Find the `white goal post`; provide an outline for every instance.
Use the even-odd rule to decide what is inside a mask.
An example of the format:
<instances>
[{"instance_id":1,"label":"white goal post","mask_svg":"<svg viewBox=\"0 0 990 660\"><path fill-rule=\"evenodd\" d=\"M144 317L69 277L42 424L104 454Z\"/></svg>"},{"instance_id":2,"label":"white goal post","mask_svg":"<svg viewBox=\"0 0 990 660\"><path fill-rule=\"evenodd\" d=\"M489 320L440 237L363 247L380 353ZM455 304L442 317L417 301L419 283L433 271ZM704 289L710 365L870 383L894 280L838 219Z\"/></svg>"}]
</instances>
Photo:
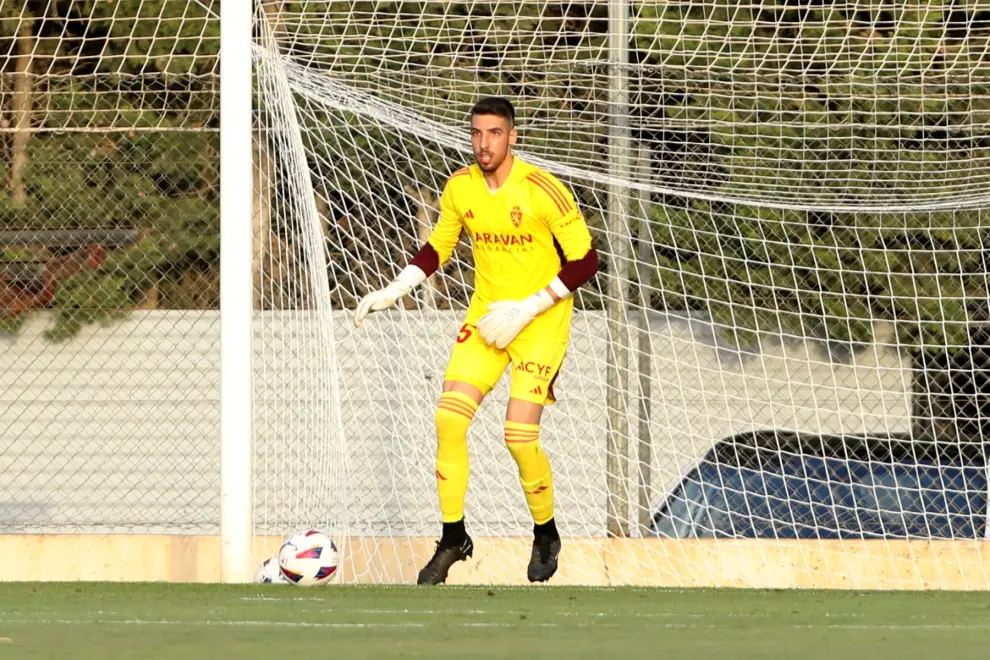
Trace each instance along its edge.
<instances>
[{"instance_id":1,"label":"white goal post","mask_svg":"<svg viewBox=\"0 0 990 660\"><path fill-rule=\"evenodd\" d=\"M253 422L254 262L253 186L254 172L252 115L254 88L252 77L252 31L254 12L250 2L225 2L220 7L221 29L220 63L221 215L220 343L221 471L220 533L221 537L221 577L224 582L247 582L254 576L254 509L253 472L254 426Z\"/></svg>"}]
</instances>

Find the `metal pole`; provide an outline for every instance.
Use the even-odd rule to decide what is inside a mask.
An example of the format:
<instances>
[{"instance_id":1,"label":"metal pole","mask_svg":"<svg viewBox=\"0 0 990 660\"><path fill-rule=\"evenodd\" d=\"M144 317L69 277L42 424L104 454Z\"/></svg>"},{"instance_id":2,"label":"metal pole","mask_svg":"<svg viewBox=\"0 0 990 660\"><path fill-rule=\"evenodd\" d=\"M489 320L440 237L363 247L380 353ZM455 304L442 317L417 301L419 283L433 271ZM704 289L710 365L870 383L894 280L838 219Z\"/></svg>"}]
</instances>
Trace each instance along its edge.
<instances>
[{"instance_id":1,"label":"metal pole","mask_svg":"<svg viewBox=\"0 0 990 660\"><path fill-rule=\"evenodd\" d=\"M253 417L252 341L253 337L253 257L252 58L251 50L252 2L224 2L221 6L221 134L220 303L221 315L220 398L221 418L220 441L220 510L221 580L226 583L250 582L253 572L253 491L252 487Z\"/></svg>"},{"instance_id":2,"label":"metal pole","mask_svg":"<svg viewBox=\"0 0 990 660\"><path fill-rule=\"evenodd\" d=\"M607 291L607 327L608 331L607 400L609 421L607 440L607 533L612 536L627 536L629 516L628 450L627 385L629 343L626 307L630 245L629 219L630 199L627 188L619 182L630 180L632 143L629 119L628 69L629 55L629 0L609 0L609 171L613 179L608 188L608 210L607 231L611 260Z\"/></svg>"},{"instance_id":3,"label":"metal pole","mask_svg":"<svg viewBox=\"0 0 990 660\"><path fill-rule=\"evenodd\" d=\"M650 309L650 295L652 271L653 241L649 219L650 205L650 191L640 193L637 267L641 306L641 312L638 317L638 373L639 377L638 420L638 441L639 511L638 519L641 537L647 536L652 522L652 505L650 496L652 452L652 439L650 426L651 416L652 350L648 313ZM650 156L649 150L641 143L639 151L639 167L642 179L649 181L651 173Z\"/></svg>"}]
</instances>

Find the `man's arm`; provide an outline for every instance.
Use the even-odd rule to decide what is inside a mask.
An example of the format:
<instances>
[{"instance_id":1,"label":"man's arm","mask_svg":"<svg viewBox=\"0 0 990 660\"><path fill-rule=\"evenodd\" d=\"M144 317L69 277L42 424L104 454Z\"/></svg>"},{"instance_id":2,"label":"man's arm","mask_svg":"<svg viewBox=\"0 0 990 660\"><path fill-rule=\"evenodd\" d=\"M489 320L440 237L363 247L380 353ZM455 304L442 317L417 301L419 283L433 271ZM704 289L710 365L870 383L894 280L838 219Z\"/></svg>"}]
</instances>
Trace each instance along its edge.
<instances>
[{"instance_id":1,"label":"man's arm","mask_svg":"<svg viewBox=\"0 0 990 660\"><path fill-rule=\"evenodd\" d=\"M594 277L598 270L599 260L593 241L583 216L574 204L573 209L561 215L551 213L548 223L550 229L564 253L564 263L558 275L547 287L555 303L571 294ZM558 184L560 189L573 206L573 198L568 190L562 185Z\"/></svg>"},{"instance_id":2,"label":"man's arm","mask_svg":"<svg viewBox=\"0 0 990 660\"><path fill-rule=\"evenodd\" d=\"M462 228L461 218L453 203L449 181L441 197L440 208L441 212L439 220L427 242L423 245L411 261L387 287L367 294L359 303L355 313L355 325L359 327L369 312L385 310L390 307L424 281L449 259L458 241Z\"/></svg>"}]
</instances>

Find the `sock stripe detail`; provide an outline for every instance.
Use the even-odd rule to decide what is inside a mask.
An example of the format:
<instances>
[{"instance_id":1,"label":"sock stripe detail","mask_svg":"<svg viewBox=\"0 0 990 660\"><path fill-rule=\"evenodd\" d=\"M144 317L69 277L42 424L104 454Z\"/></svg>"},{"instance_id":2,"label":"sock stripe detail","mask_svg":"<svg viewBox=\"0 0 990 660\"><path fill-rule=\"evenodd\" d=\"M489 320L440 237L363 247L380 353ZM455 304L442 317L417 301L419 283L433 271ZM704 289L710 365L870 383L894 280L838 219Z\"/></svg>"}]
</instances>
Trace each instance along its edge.
<instances>
[{"instance_id":1,"label":"sock stripe detail","mask_svg":"<svg viewBox=\"0 0 990 660\"><path fill-rule=\"evenodd\" d=\"M473 400L466 396L458 393L445 393L441 395L438 407L463 416L472 419L477 410L477 405Z\"/></svg>"},{"instance_id":2,"label":"sock stripe detail","mask_svg":"<svg viewBox=\"0 0 990 660\"><path fill-rule=\"evenodd\" d=\"M539 435L540 429L539 425L529 424L507 421L505 424L505 442L508 444L521 444L534 442L539 440Z\"/></svg>"},{"instance_id":3,"label":"sock stripe detail","mask_svg":"<svg viewBox=\"0 0 990 660\"><path fill-rule=\"evenodd\" d=\"M506 421L505 424L506 431L539 433L540 425L515 422L510 421Z\"/></svg>"},{"instance_id":4,"label":"sock stripe detail","mask_svg":"<svg viewBox=\"0 0 990 660\"><path fill-rule=\"evenodd\" d=\"M456 403L468 407L473 410L478 409L478 403L474 401L471 397L461 393L452 391L441 394L440 401L445 402Z\"/></svg>"},{"instance_id":5,"label":"sock stripe detail","mask_svg":"<svg viewBox=\"0 0 990 660\"><path fill-rule=\"evenodd\" d=\"M438 404L438 408L443 409L466 418L469 420L473 420L474 411L466 410L450 405L445 405L444 403Z\"/></svg>"},{"instance_id":6,"label":"sock stripe detail","mask_svg":"<svg viewBox=\"0 0 990 660\"><path fill-rule=\"evenodd\" d=\"M474 407L457 400L441 399L439 405L458 408L473 413L476 411L476 407Z\"/></svg>"},{"instance_id":7,"label":"sock stripe detail","mask_svg":"<svg viewBox=\"0 0 990 660\"><path fill-rule=\"evenodd\" d=\"M539 440L539 433L534 431L529 431L525 432L506 429L505 434L505 442L511 444L535 442Z\"/></svg>"},{"instance_id":8,"label":"sock stripe detail","mask_svg":"<svg viewBox=\"0 0 990 660\"><path fill-rule=\"evenodd\" d=\"M457 391L449 391L441 393L440 399L445 400L450 400L459 401L477 409L478 403L468 395Z\"/></svg>"},{"instance_id":9,"label":"sock stripe detail","mask_svg":"<svg viewBox=\"0 0 990 660\"><path fill-rule=\"evenodd\" d=\"M464 410L460 408L454 408L450 406L437 406L442 410L453 413L462 417L473 420L474 416L473 414Z\"/></svg>"}]
</instances>

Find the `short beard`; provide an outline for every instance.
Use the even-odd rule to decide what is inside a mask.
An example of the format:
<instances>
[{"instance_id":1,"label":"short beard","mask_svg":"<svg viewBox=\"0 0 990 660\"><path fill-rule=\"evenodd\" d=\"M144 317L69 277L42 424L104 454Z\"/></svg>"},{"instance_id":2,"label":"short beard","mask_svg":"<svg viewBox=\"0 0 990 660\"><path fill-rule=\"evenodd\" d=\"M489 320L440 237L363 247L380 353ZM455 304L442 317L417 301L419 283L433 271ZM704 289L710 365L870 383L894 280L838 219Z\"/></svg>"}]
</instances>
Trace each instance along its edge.
<instances>
[{"instance_id":1,"label":"short beard","mask_svg":"<svg viewBox=\"0 0 990 660\"><path fill-rule=\"evenodd\" d=\"M504 162L504 158L496 162L493 158L490 164L486 166L481 163L476 156L476 162L481 170L485 173L490 173L496 171L500 165Z\"/></svg>"}]
</instances>

